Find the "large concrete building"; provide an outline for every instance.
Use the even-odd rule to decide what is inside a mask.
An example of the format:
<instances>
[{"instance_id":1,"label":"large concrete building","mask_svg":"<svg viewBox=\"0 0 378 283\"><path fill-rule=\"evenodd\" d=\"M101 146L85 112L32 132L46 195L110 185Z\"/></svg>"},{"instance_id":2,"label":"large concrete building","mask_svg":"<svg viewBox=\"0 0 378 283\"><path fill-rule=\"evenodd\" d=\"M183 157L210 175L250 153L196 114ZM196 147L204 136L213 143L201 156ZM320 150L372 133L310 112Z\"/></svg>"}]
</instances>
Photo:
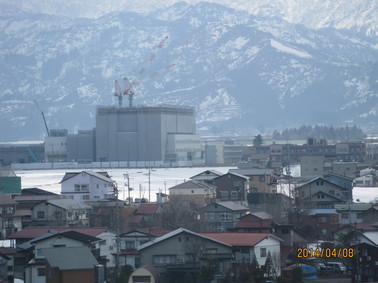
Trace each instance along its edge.
<instances>
[{"instance_id":1,"label":"large concrete building","mask_svg":"<svg viewBox=\"0 0 378 283\"><path fill-rule=\"evenodd\" d=\"M132 108L120 107L98 107L96 117L96 160L101 162L108 161L155 161L168 162L191 161L195 162L201 159L201 149L199 136L195 133L195 112L193 108L181 107L149 107L141 106Z\"/></svg>"}]
</instances>

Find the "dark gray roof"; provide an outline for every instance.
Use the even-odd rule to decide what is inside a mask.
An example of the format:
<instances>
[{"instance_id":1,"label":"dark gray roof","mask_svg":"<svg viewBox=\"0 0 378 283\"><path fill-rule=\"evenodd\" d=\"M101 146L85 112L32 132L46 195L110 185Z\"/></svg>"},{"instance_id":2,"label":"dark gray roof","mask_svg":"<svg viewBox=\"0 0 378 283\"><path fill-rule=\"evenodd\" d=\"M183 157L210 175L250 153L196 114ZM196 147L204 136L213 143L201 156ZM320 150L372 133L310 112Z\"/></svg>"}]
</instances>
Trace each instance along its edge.
<instances>
[{"instance_id":1,"label":"dark gray roof","mask_svg":"<svg viewBox=\"0 0 378 283\"><path fill-rule=\"evenodd\" d=\"M95 177L105 181L106 182L112 183L115 182L111 179L110 178L107 172L102 172L86 171L82 171L80 172L67 172L63 178L60 183L61 183L79 174L84 173Z\"/></svg>"},{"instance_id":2,"label":"dark gray roof","mask_svg":"<svg viewBox=\"0 0 378 283\"><path fill-rule=\"evenodd\" d=\"M243 206L236 203L232 201L221 201L219 202L218 202L210 204L210 205L214 205L215 204L220 205L230 210L237 211L245 210L249 210L249 208Z\"/></svg>"},{"instance_id":3,"label":"dark gray roof","mask_svg":"<svg viewBox=\"0 0 378 283\"><path fill-rule=\"evenodd\" d=\"M198 174L191 177L189 178L192 179L198 176L204 176L209 175L220 176L224 174L220 172L215 170L207 170L205 171L204 171Z\"/></svg>"},{"instance_id":4,"label":"dark gray roof","mask_svg":"<svg viewBox=\"0 0 378 283\"><path fill-rule=\"evenodd\" d=\"M58 207L62 208L66 210L79 210L79 209L83 210L87 210L92 209L92 207L85 204L79 202L75 200L71 199L59 198L61 199L56 199L48 200L47 203L51 204Z\"/></svg>"},{"instance_id":5,"label":"dark gray roof","mask_svg":"<svg viewBox=\"0 0 378 283\"><path fill-rule=\"evenodd\" d=\"M216 187L210 184L205 183L205 182L194 180L190 180L183 183L177 185L173 187L169 188L169 190L172 189L215 189Z\"/></svg>"},{"instance_id":6,"label":"dark gray roof","mask_svg":"<svg viewBox=\"0 0 378 283\"><path fill-rule=\"evenodd\" d=\"M46 259L51 267L55 268L59 268L61 270L75 270L90 269L95 268L93 267L99 263L97 261L91 252L87 247L57 247L55 248L42 249L42 253L45 255Z\"/></svg>"},{"instance_id":7,"label":"dark gray roof","mask_svg":"<svg viewBox=\"0 0 378 283\"><path fill-rule=\"evenodd\" d=\"M240 174L246 176L266 175L270 175L275 174L275 171L273 169L230 169L229 172L231 173L235 173Z\"/></svg>"}]
</instances>

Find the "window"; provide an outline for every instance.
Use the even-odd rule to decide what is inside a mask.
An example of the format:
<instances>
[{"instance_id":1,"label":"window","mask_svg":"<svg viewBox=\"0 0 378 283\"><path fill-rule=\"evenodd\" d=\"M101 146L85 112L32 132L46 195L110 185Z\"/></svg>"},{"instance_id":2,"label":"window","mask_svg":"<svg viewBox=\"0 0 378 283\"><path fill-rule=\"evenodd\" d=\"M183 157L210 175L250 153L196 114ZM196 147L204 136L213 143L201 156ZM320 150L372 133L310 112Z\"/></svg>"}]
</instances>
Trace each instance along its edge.
<instances>
[{"instance_id":1,"label":"window","mask_svg":"<svg viewBox=\"0 0 378 283\"><path fill-rule=\"evenodd\" d=\"M137 283L141 282L146 283L151 282L151 276L147 276L137 275L136 276L132 276L132 282L139 282Z\"/></svg>"},{"instance_id":2,"label":"window","mask_svg":"<svg viewBox=\"0 0 378 283\"><path fill-rule=\"evenodd\" d=\"M289 229L287 228L282 228L281 232L283 233L281 234L289 234Z\"/></svg>"},{"instance_id":3,"label":"window","mask_svg":"<svg viewBox=\"0 0 378 283\"><path fill-rule=\"evenodd\" d=\"M329 190L329 194L331 195L335 195L335 191L333 190Z\"/></svg>"},{"instance_id":4,"label":"window","mask_svg":"<svg viewBox=\"0 0 378 283\"><path fill-rule=\"evenodd\" d=\"M260 182L265 182L265 176L260 176L259 179Z\"/></svg>"},{"instance_id":5,"label":"window","mask_svg":"<svg viewBox=\"0 0 378 283\"><path fill-rule=\"evenodd\" d=\"M237 187L242 186L242 182L240 181L235 181L234 183L234 187L235 186Z\"/></svg>"},{"instance_id":6,"label":"window","mask_svg":"<svg viewBox=\"0 0 378 283\"><path fill-rule=\"evenodd\" d=\"M43 219L44 217L44 211L38 211L37 214L37 218L39 219Z\"/></svg>"},{"instance_id":7,"label":"window","mask_svg":"<svg viewBox=\"0 0 378 283\"><path fill-rule=\"evenodd\" d=\"M260 257L266 257L267 256L266 252L266 248L260 248Z\"/></svg>"},{"instance_id":8,"label":"window","mask_svg":"<svg viewBox=\"0 0 378 283\"><path fill-rule=\"evenodd\" d=\"M154 265L159 265L172 264L176 263L176 255L157 255L153 256L153 261Z\"/></svg>"},{"instance_id":9,"label":"window","mask_svg":"<svg viewBox=\"0 0 378 283\"><path fill-rule=\"evenodd\" d=\"M228 197L228 191L221 191L221 197Z\"/></svg>"},{"instance_id":10,"label":"window","mask_svg":"<svg viewBox=\"0 0 378 283\"><path fill-rule=\"evenodd\" d=\"M135 242L133 241L126 241L125 244L126 250L131 250L135 249Z\"/></svg>"},{"instance_id":11,"label":"window","mask_svg":"<svg viewBox=\"0 0 378 283\"><path fill-rule=\"evenodd\" d=\"M82 198L84 200L89 200L89 195L83 195Z\"/></svg>"},{"instance_id":12,"label":"window","mask_svg":"<svg viewBox=\"0 0 378 283\"><path fill-rule=\"evenodd\" d=\"M38 268L37 270L38 276L45 276L45 268Z\"/></svg>"},{"instance_id":13,"label":"window","mask_svg":"<svg viewBox=\"0 0 378 283\"><path fill-rule=\"evenodd\" d=\"M341 214L341 218L344 219L348 219L349 217L349 213L347 212L342 212Z\"/></svg>"}]
</instances>

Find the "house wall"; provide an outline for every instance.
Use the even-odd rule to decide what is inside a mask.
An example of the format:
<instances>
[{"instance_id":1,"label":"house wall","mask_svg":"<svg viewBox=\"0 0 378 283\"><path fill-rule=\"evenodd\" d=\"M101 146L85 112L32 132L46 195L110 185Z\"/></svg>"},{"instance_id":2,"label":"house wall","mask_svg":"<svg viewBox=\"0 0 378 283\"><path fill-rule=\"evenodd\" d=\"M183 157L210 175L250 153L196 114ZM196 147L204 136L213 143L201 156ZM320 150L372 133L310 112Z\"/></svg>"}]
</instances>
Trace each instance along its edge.
<instances>
[{"instance_id":1,"label":"house wall","mask_svg":"<svg viewBox=\"0 0 378 283\"><path fill-rule=\"evenodd\" d=\"M46 270L44 263L43 265L28 265L25 269L25 282L40 283L46 283L46 276L41 274L45 274ZM39 273L38 270L44 270L43 273Z\"/></svg>"},{"instance_id":2,"label":"house wall","mask_svg":"<svg viewBox=\"0 0 378 283\"><path fill-rule=\"evenodd\" d=\"M235 225L239 218L246 214L248 210L247 207L245 211L233 211L226 208L216 203L214 203L202 209L203 218L206 222L214 224L217 231L224 232L230 229L234 228Z\"/></svg>"},{"instance_id":3,"label":"house wall","mask_svg":"<svg viewBox=\"0 0 378 283\"><path fill-rule=\"evenodd\" d=\"M159 264L155 262L159 259L155 256L172 256L172 264L184 264L190 262L190 257L186 254L191 253L195 253L199 257L200 253L209 253L213 252L219 254L232 254L232 248L215 242L186 233L181 233L174 236L149 247L139 251L141 260L141 265L150 265L156 267L160 273L166 272L166 264ZM231 267L231 260L229 263L224 265L225 271ZM198 258L196 262L200 262Z\"/></svg>"},{"instance_id":4,"label":"house wall","mask_svg":"<svg viewBox=\"0 0 378 283\"><path fill-rule=\"evenodd\" d=\"M319 179L312 182L302 186L298 188L300 198L304 198L309 197L318 192L321 191L339 198L343 198L344 196L342 188L326 181L322 179Z\"/></svg>"},{"instance_id":5,"label":"house wall","mask_svg":"<svg viewBox=\"0 0 378 283\"><path fill-rule=\"evenodd\" d=\"M170 200L176 199L189 201L195 204L197 208L201 208L215 201L216 191L215 189L208 189L200 188L196 187L198 188L178 189L169 188L169 196Z\"/></svg>"},{"instance_id":6,"label":"house wall","mask_svg":"<svg viewBox=\"0 0 378 283\"><path fill-rule=\"evenodd\" d=\"M301 178L307 179L309 180L314 178L323 176L325 172L324 167L325 169L325 156L302 156L300 159L300 170Z\"/></svg>"},{"instance_id":7,"label":"house wall","mask_svg":"<svg viewBox=\"0 0 378 283\"><path fill-rule=\"evenodd\" d=\"M66 226L70 224L79 224L85 226L89 225L89 221L87 211L83 209L77 210L72 210L68 211L62 208L50 204L46 202L42 202L42 203L35 205L32 210L31 213L32 222L36 225L44 226L48 225L53 226ZM42 212L43 212L44 218L40 217Z\"/></svg>"},{"instance_id":8,"label":"house wall","mask_svg":"<svg viewBox=\"0 0 378 283\"><path fill-rule=\"evenodd\" d=\"M227 200L236 201L246 201L247 199L248 187L248 183L247 179L228 173L224 175L214 179L214 185L217 187L216 192L216 198L222 201L229 201Z\"/></svg>"},{"instance_id":9,"label":"house wall","mask_svg":"<svg viewBox=\"0 0 378 283\"><path fill-rule=\"evenodd\" d=\"M90 246L83 243L83 242L68 238L64 237L60 237L58 236L56 237L52 237L36 243L34 249L35 259L44 259L45 257L43 253L43 249L48 248L58 247L60 246L73 247Z\"/></svg>"},{"instance_id":10,"label":"house wall","mask_svg":"<svg viewBox=\"0 0 378 283\"><path fill-rule=\"evenodd\" d=\"M274 265L277 273L277 276L280 276L281 272L280 251L280 244L279 240L275 239L272 237L268 237L256 244L254 248L254 252L257 261L260 266L265 265L266 260L269 253L271 254L273 262ZM262 249L266 250L265 256L263 256Z\"/></svg>"},{"instance_id":11,"label":"house wall","mask_svg":"<svg viewBox=\"0 0 378 283\"><path fill-rule=\"evenodd\" d=\"M114 195L113 183L111 183L88 174L83 172L73 177L68 179L61 183L61 194L67 196L72 196L73 199L79 202L90 201L95 201L102 200ZM75 188L75 185L79 185L81 188Z\"/></svg>"},{"instance_id":12,"label":"house wall","mask_svg":"<svg viewBox=\"0 0 378 283\"><path fill-rule=\"evenodd\" d=\"M107 267L114 267L115 265L115 259L113 255L112 255L116 250L116 234L113 232L107 231L97 235L96 236L96 237L106 241L105 244L97 245L100 249L100 256L104 256L109 260L106 264Z\"/></svg>"}]
</instances>

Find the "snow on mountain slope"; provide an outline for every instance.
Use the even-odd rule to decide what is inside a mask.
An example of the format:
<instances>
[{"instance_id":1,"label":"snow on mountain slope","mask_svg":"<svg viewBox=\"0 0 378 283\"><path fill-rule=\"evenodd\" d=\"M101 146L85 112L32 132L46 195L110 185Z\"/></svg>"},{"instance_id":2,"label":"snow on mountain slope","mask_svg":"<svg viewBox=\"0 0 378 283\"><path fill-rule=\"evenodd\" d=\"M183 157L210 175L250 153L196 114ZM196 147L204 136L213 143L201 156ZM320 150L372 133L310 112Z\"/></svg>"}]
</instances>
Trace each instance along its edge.
<instances>
[{"instance_id":1,"label":"snow on mountain slope","mask_svg":"<svg viewBox=\"0 0 378 283\"><path fill-rule=\"evenodd\" d=\"M0 28L1 39L0 44L0 119L7 122L0 124L1 140L30 139L43 138L44 128L40 114L33 101L37 100L44 111L50 128L90 129L95 126L95 113L97 105L118 105L113 95L115 79L121 80L124 76L137 81L135 103L151 105L162 104L189 105L196 107L198 126L215 132L230 129L244 133L259 126L266 127L283 127L297 123L356 123L361 125L377 120L377 48L371 39L355 31L327 29L316 30L288 23L280 18L250 15L245 11L237 11L217 4L203 3L192 5L179 3L149 15L130 12L114 12L95 19L78 19L35 14L1 9ZM165 37L169 37L162 49L155 48ZM146 70L142 76L137 73L143 65ZM156 59L148 61L152 53L156 53Z\"/></svg>"}]
</instances>

